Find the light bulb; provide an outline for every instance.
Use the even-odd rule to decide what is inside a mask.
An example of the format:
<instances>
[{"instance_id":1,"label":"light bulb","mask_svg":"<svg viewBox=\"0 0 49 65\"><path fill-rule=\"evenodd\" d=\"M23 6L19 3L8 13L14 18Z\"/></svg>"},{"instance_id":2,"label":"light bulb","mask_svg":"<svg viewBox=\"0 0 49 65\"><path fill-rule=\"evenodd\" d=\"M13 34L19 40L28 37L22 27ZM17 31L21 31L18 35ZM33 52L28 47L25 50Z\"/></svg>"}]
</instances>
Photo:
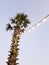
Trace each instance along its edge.
<instances>
[{"instance_id":1,"label":"light bulb","mask_svg":"<svg viewBox=\"0 0 49 65\"><path fill-rule=\"evenodd\" d=\"M36 26L39 26L40 24L41 23L37 23Z\"/></svg>"},{"instance_id":2,"label":"light bulb","mask_svg":"<svg viewBox=\"0 0 49 65\"><path fill-rule=\"evenodd\" d=\"M43 23L44 22L48 19L44 18L46 19L43 19Z\"/></svg>"},{"instance_id":3,"label":"light bulb","mask_svg":"<svg viewBox=\"0 0 49 65\"><path fill-rule=\"evenodd\" d=\"M33 30L35 27L32 27Z\"/></svg>"},{"instance_id":4,"label":"light bulb","mask_svg":"<svg viewBox=\"0 0 49 65\"><path fill-rule=\"evenodd\" d=\"M19 35L18 33L17 37L21 36Z\"/></svg>"}]
</instances>

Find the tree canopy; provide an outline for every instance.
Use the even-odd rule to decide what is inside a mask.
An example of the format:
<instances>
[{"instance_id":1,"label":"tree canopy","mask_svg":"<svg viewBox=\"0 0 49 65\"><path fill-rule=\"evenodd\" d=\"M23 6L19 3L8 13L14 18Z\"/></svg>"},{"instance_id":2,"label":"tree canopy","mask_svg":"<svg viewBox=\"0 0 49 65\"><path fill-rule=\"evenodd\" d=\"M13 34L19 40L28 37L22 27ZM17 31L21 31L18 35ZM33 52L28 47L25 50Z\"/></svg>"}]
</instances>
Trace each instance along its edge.
<instances>
[{"instance_id":1,"label":"tree canopy","mask_svg":"<svg viewBox=\"0 0 49 65\"><path fill-rule=\"evenodd\" d=\"M7 32L9 30L15 29L17 26L20 30L20 32L24 32L25 28L29 25L27 24L30 24L30 22L28 18L27 19L28 16L26 14L22 13L18 13L15 17L10 19L11 23L8 23L6 28Z\"/></svg>"}]
</instances>

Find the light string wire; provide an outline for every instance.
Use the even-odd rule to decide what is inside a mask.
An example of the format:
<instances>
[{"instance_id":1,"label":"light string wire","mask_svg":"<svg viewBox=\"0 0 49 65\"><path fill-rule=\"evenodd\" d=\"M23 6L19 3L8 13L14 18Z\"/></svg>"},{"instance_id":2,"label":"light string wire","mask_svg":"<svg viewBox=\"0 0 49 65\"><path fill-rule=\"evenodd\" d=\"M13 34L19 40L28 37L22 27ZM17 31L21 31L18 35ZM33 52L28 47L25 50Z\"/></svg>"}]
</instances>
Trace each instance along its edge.
<instances>
[{"instance_id":1,"label":"light string wire","mask_svg":"<svg viewBox=\"0 0 49 65\"><path fill-rule=\"evenodd\" d=\"M40 25L41 23L46 21L47 17L49 17L49 14L47 15L41 19L41 20L36 23L31 27L27 30L26 30L22 33L20 35L16 35L18 36L23 35L28 32L29 32L34 29L35 29L35 27Z\"/></svg>"},{"instance_id":2,"label":"light string wire","mask_svg":"<svg viewBox=\"0 0 49 65\"><path fill-rule=\"evenodd\" d=\"M27 30L26 31L26 32L30 31L35 28L35 27L40 25L42 21L43 22L46 21L46 20L49 15L49 14L47 15L39 21L32 26L32 27ZM24 33L25 33L25 32L24 31Z\"/></svg>"}]
</instances>

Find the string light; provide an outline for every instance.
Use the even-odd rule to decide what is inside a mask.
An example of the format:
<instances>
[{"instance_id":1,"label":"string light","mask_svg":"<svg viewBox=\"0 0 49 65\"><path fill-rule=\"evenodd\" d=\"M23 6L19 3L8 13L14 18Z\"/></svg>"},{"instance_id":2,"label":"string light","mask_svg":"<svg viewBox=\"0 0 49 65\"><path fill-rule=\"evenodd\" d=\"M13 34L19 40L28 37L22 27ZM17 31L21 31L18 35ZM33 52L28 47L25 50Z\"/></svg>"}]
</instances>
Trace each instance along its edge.
<instances>
[{"instance_id":1,"label":"string light","mask_svg":"<svg viewBox=\"0 0 49 65\"><path fill-rule=\"evenodd\" d=\"M36 28L34 27L32 27L32 30Z\"/></svg>"},{"instance_id":2,"label":"string light","mask_svg":"<svg viewBox=\"0 0 49 65\"><path fill-rule=\"evenodd\" d=\"M34 29L35 29L35 27L40 25L42 23L40 22L45 22L47 18L49 15L49 14L47 15L42 19L35 24L30 28L26 31L30 31Z\"/></svg>"},{"instance_id":3,"label":"string light","mask_svg":"<svg viewBox=\"0 0 49 65\"><path fill-rule=\"evenodd\" d=\"M16 37L19 37L20 35L18 33Z\"/></svg>"},{"instance_id":4,"label":"string light","mask_svg":"<svg viewBox=\"0 0 49 65\"><path fill-rule=\"evenodd\" d=\"M48 19L44 19L43 22L46 23L44 22Z\"/></svg>"},{"instance_id":5,"label":"string light","mask_svg":"<svg viewBox=\"0 0 49 65\"><path fill-rule=\"evenodd\" d=\"M46 19L42 20L45 21L46 21Z\"/></svg>"},{"instance_id":6,"label":"string light","mask_svg":"<svg viewBox=\"0 0 49 65\"><path fill-rule=\"evenodd\" d=\"M41 24L39 23L35 26L39 26Z\"/></svg>"},{"instance_id":7,"label":"string light","mask_svg":"<svg viewBox=\"0 0 49 65\"><path fill-rule=\"evenodd\" d=\"M42 23L40 22L45 22L47 18L49 15L49 14L47 15L35 24L30 28L27 30L26 30L22 33L20 34L23 35L28 32L30 32L30 31L35 29L35 27L40 25ZM18 36L20 36L19 34Z\"/></svg>"}]
</instances>

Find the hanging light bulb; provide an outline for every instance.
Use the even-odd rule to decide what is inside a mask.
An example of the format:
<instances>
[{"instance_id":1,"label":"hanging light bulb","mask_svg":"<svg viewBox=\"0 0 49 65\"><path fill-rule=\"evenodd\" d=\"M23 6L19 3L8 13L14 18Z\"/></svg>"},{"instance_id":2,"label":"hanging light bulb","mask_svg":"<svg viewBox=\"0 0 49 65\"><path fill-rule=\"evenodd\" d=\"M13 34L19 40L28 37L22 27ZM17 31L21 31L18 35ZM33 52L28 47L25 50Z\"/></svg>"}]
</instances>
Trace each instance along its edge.
<instances>
[{"instance_id":1,"label":"hanging light bulb","mask_svg":"<svg viewBox=\"0 0 49 65\"><path fill-rule=\"evenodd\" d=\"M24 35L24 33L21 34Z\"/></svg>"},{"instance_id":2,"label":"hanging light bulb","mask_svg":"<svg viewBox=\"0 0 49 65\"><path fill-rule=\"evenodd\" d=\"M40 24L41 23L37 23L36 26L39 26Z\"/></svg>"},{"instance_id":3,"label":"hanging light bulb","mask_svg":"<svg viewBox=\"0 0 49 65\"><path fill-rule=\"evenodd\" d=\"M32 30L30 29L27 31L30 32Z\"/></svg>"},{"instance_id":4,"label":"hanging light bulb","mask_svg":"<svg viewBox=\"0 0 49 65\"><path fill-rule=\"evenodd\" d=\"M32 31L35 27L34 25L32 28Z\"/></svg>"},{"instance_id":5,"label":"hanging light bulb","mask_svg":"<svg viewBox=\"0 0 49 65\"><path fill-rule=\"evenodd\" d=\"M43 19L43 23L44 22L48 19L44 18L46 19Z\"/></svg>"},{"instance_id":6,"label":"hanging light bulb","mask_svg":"<svg viewBox=\"0 0 49 65\"><path fill-rule=\"evenodd\" d=\"M17 37L21 36L19 35L18 33Z\"/></svg>"},{"instance_id":7,"label":"hanging light bulb","mask_svg":"<svg viewBox=\"0 0 49 65\"><path fill-rule=\"evenodd\" d=\"M21 34L23 35L27 32L25 31Z\"/></svg>"}]
</instances>

